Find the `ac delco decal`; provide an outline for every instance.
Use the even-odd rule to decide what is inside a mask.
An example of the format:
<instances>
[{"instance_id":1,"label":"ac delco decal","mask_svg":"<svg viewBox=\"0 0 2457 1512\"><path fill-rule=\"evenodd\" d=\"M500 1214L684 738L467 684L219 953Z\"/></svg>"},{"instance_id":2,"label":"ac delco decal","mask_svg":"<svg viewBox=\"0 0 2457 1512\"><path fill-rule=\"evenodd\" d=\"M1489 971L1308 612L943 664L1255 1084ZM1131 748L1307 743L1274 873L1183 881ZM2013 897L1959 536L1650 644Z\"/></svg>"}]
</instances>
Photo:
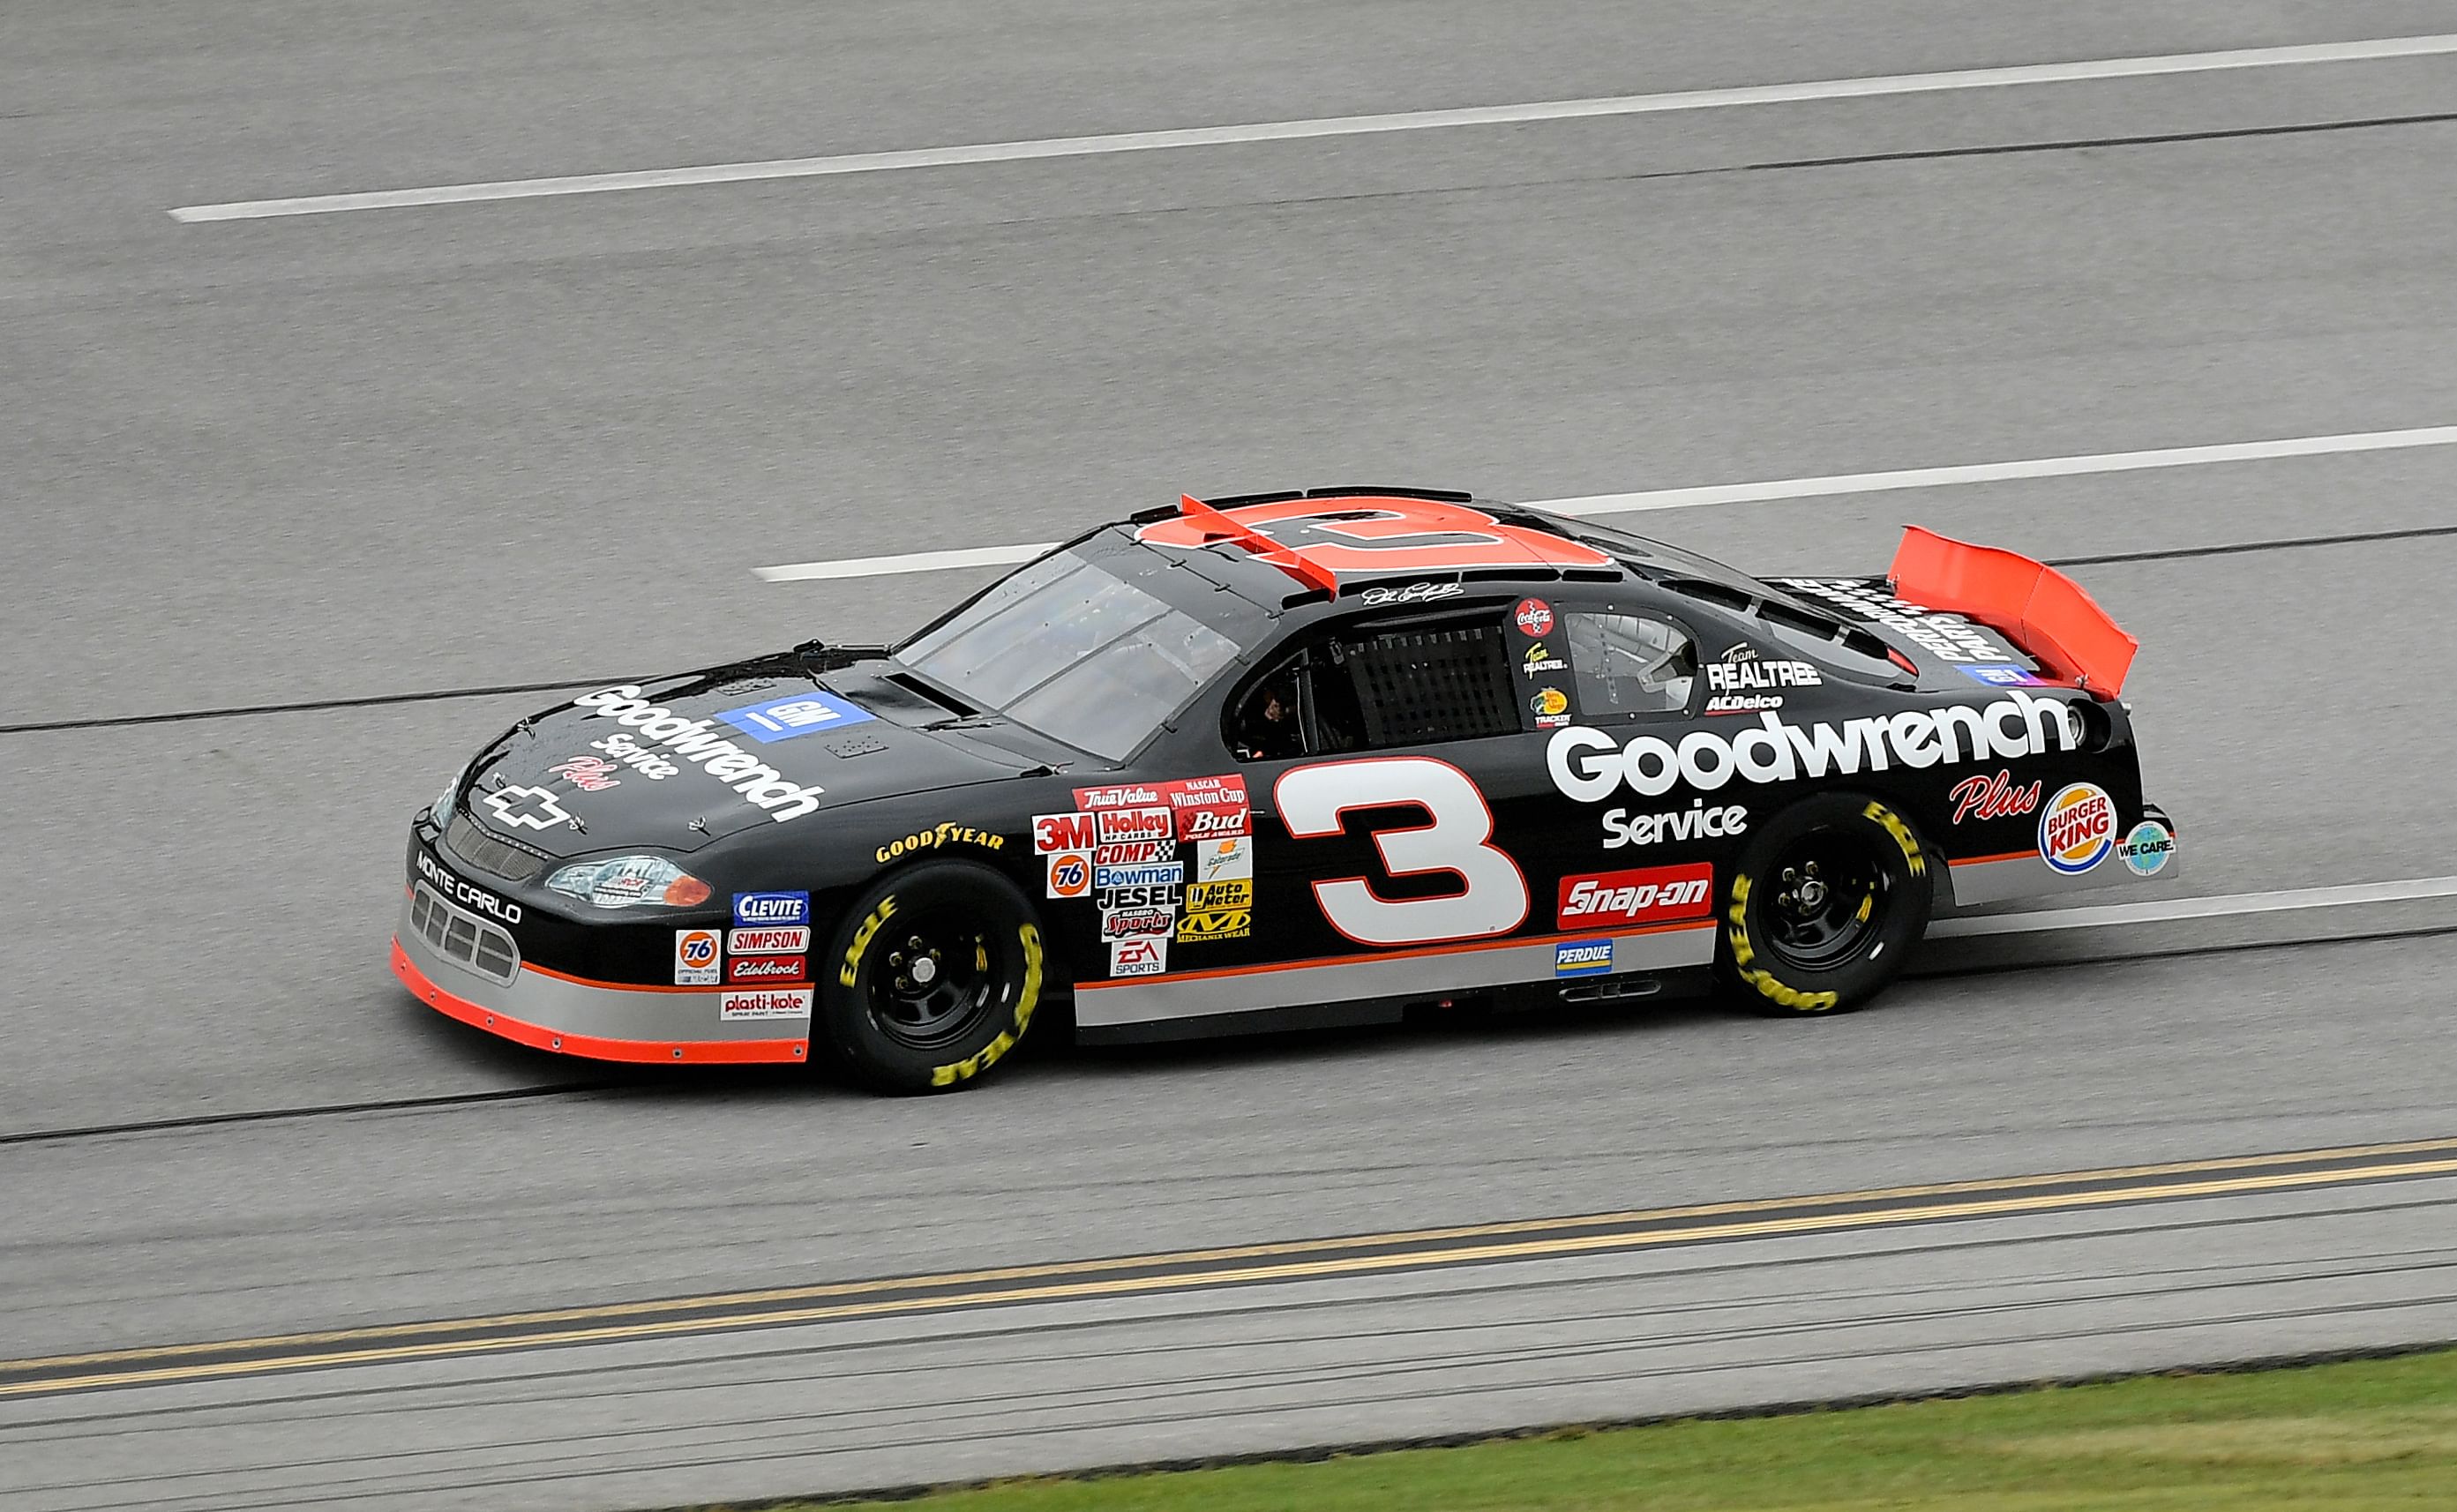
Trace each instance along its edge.
<instances>
[{"instance_id":1,"label":"ac delco decal","mask_svg":"<svg viewBox=\"0 0 2457 1512\"><path fill-rule=\"evenodd\" d=\"M1171 839L1175 831L1169 809L1157 807L1124 809L1105 809L1098 812L1099 840L1105 844Z\"/></svg>"},{"instance_id":2,"label":"ac delco decal","mask_svg":"<svg viewBox=\"0 0 2457 1512\"><path fill-rule=\"evenodd\" d=\"M772 983L801 983L807 979L806 955L789 955L743 956L730 957L726 963L726 982L732 984L760 984Z\"/></svg>"},{"instance_id":3,"label":"ac delco decal","mask_svg":"<svg viewBox=\"0 0 2457 1512\"><path fill-rule=\"evenodd\" d=\"M1557 919L1560 928L1575 929L1662 923L1709 918L1712 912L1713 869L1711 863L1700 862L1563 878L1559 882Z\"/></svg>"}]
</instances>

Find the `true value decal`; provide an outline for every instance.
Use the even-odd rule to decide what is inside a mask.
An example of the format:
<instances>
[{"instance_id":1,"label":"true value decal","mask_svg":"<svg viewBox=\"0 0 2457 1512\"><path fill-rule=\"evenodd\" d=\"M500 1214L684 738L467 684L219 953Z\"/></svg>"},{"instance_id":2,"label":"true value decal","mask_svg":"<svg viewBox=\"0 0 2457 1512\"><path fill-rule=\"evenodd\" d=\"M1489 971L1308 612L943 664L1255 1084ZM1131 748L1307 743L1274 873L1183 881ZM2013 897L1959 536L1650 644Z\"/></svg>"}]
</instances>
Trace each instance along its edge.
<instances>
[{"instance_id":1,"label":"true value decal","mask_svg":"<svg viewBox=\"0 0 2457 1512\"><path fill-rule=\"evenodd\" d=\"M1995 758L2012 759L2078 747L2080 722L2065 703L2012 691L2007 697L1981 707L1959 705L1839 721L1794 724L1770 712L1732 735L1703 729L1682 735L1677 743L1655 735L1639 735L1624 743L1593 727L1572 726L1557 731L1546 746L1547 770L1558 791L1578 802L1600 802L1624 785L1641 797L1658 797L1682 784L1712 792L1734 780L1767 783Z\"/></svg>"},{"instance_id":2,"label":"true value decal","mask_svg":"<svg viewBox=\"0 0 2457 1512\"><path fill-rule=\"evenodd\" d=\"M794 783L732 739L712 735L719 722L714 718L689 718L644 700L639 685L624 685L593 692L574 700L574 707L588 711L590 716L609 719L636 733L629 744L641 751L652 749L695 764L777 822L816 812L824 790L820 785Z\"/></svg>"}]
</instances>

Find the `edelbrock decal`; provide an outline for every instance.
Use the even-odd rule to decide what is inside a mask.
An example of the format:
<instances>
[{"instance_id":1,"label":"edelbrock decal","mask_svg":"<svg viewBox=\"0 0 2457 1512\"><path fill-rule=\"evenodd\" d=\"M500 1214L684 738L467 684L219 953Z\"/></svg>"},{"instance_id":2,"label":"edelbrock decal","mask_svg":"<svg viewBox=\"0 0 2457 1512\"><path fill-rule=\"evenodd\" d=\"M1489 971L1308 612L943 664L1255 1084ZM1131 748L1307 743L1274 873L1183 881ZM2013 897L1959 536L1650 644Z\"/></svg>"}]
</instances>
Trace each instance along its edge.
<instances>
[{"instance_id":1,"label":"edelbrock decal","mask_svg":"<svg viewBox=\"0 0 2457 1512\"><path fill-rule=\"evenodd\" d=\"M800 784L785 780L777 770L764 763L734 741L712 735L716 718L691 719L643 700L640 685L623 685L587 694L572 705L633 730L641 747L652 746L697 764L750 803L768 812L772 820L784 821L815 811L825 789L817 784Z\"/></svg>"},{"instance_id":2,"label":"edelbrock decal","mask_svg":"<svg viewBox=\"0 0 2457 1512\"><path fill-rule=\"evenodd\" d=\"M1918 768L1980 759L2017 758L2078 747L2079 721L2063 701L2034 697L2017 690L1983 708L1964 705L1805 725L1789 723L1771 712L1730 735L1715 730L1694 730L1674 742L1646 734L1621 743L1593 727L1570 726L1554 733L1547 746L1545 764L1557 790L1576 802L1602 802L1624 784L1641 797L1658 797L1683 783L1710 793L1734 780L1770 783L1887 770L1890 766Z\"/></svg>"}]
</instances>

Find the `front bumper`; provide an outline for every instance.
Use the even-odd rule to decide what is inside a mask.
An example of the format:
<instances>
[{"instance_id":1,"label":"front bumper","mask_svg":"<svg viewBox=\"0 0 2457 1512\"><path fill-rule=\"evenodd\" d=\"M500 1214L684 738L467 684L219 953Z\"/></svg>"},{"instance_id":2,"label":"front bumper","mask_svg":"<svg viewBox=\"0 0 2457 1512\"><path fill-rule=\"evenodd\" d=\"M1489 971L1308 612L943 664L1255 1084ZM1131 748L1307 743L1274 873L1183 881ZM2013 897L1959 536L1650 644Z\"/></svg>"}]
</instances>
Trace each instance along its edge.
<instances>
[{"instance_id":1,"label":"front bumper","mask_svg":"<svg viewBox=\"0 0 2457 1512\"><path fill-rule=\"evenodd\" d=\"M442 952L420 927L437 902L431 895L422 907L415 887L405 896L403 914L390 949L390 968L416 998L447 1016L531 1048L595 1060L636 1063L794 1063L807 1060L809 1020L727 1020L721 1017L726 989L650 986L595 983L521 962L511 965L481 955L476 965ZM775 1038L779 1028L793 1031L793 1038Z\"/></svg>"}]
</instances>

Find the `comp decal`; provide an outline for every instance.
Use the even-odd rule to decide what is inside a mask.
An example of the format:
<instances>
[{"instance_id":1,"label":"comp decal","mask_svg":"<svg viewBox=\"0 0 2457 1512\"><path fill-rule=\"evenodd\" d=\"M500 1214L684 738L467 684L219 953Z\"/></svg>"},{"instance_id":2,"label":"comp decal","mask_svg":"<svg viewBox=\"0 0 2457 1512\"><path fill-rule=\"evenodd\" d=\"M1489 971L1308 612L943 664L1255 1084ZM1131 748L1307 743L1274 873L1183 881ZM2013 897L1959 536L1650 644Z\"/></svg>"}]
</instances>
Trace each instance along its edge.
<instances>
[{"instance_id":1,"label":"comp decal","mask_svg":"<svg viewBox=\"0 0 2457 1512\"><path fill-rule=\"evenodd\" d=\"M2112 853L2116 844L2116 807L2110 795L2093 783L2079 782L2061 788L2041 811L2038 827L2038 853L2054 870L2065 875L2079 875L2091 871Z\"/></svg>"}]
</instances>

